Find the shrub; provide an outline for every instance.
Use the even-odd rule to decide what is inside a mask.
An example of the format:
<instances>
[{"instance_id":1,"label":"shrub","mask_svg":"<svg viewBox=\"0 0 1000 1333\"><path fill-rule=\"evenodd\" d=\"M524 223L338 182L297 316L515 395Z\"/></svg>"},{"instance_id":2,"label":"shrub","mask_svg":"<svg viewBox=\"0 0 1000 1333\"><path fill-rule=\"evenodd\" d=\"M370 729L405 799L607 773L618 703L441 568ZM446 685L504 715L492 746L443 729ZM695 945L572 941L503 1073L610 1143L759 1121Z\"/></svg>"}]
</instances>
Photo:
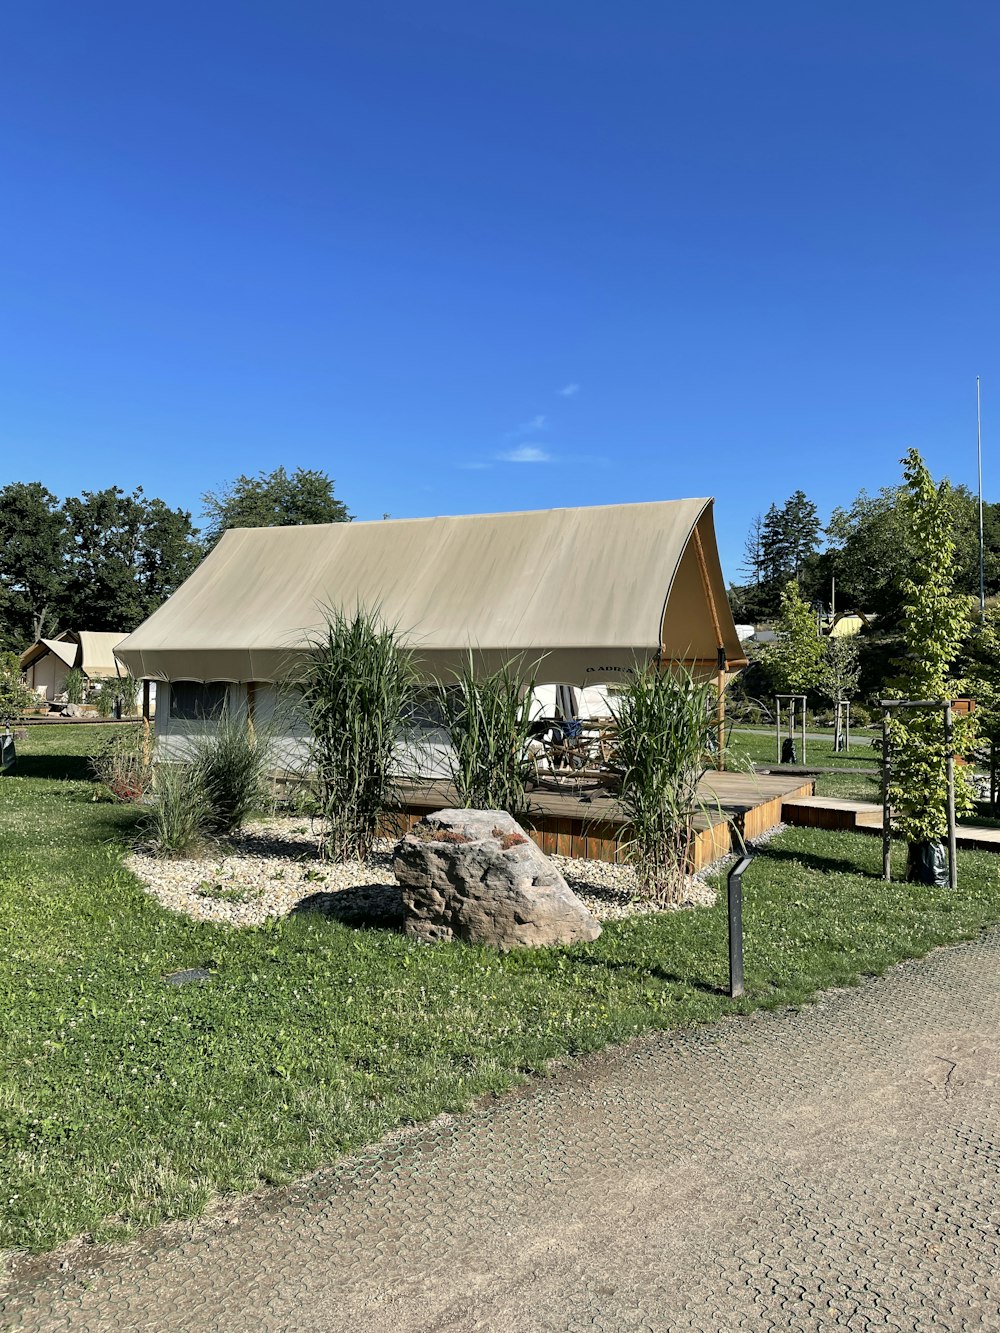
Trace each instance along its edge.
<instances>
[{"instance_id":1,"label":"shrub","mask_svg":"<svg viewBox=\"0 0 1000 1333\"><path fill-rule=\"evenodd\" d=\"M0 657L0 725L16 719L19 715L33 708L38 702L37 698L23 680L18 656L12 652L1 652Z\"/></svg>"},{"instance_id":2,"label":"shrub","mask_svg":"<svg viewBox=\"0 0 1000 1333\"><path fill-rule=\"evenodd\" d=\"M710 681L697 681L680 663L674 663L669 670L638 672L625 687L614 708L617 725L615 765L621 777L620 806L624 814L628 849L644 888L651 897L664 902L678 901L686 876L694 816L699 805L698 786L710 760L710 748L715 738L715 685Z\"/></svg>"},{"instance_id":3,"label":"shrub","mask_svg":"<svg viewBox=\"0 0 1000 1333\"><path fill-rule=\"evenodd\" d=\"M184 763L160 763L156 772L156 799L144 827L144 831L155 854L168 858L180 858L195 855L205 847L212 814L211 802L202 784L197 765Z\"/></svg>"},{"instance_id":4,"label":"shrub","mask_svg":"<svg viewBox=\"0 0 1000 1333\"><path fill-rule=\"evenodd\" d=\"M267 783L268 760L270 747L268 734L252 727L245 718L224 711L209 734L190 742L196 779L209 806L205 827L208 833L215 835L229 834L240 828L250 814L265 808L270 799Z\"/></svg>"},{"instance_id":5,"label":"shrub","mask_svg":"<svg viewBox=\"0 0 1000 1333\"><path fill-rule=\"evenodd\" d=\"M906 486L902 502L913 540L912 574L902 582L904 654L898 679L889 690L893 697L945 702L961 693L962 683L953 678L951 669L970 624L970 602L955 593L956 550L953 535L953 492L946 481L936 486L918 451L911 449L903 459ZM946 834L948 821L946 771L949 747L944 742L941 710L928 708L893 712L889 726L892 768L888 796L895 813L898 828L909 844L938 841ZM955 717L953 753L969 753L975 740L975 716ZM963 765L955 767L955 804L958 815L970 812L973 804L972 783ZM908 878L916 872L912 864L908 866Z\"/></svg>"},{"instance_id":6,"label":"shrub","mask_svg":"<svg viewBox=\"0 0 1000 1333\"><path fill-rule=\"evenodd\" d=\"M403 719L412 713L417 689L417 677L410 655L400 646L395 629L382 624L379 613L358 609L352 618L339 611L329 611L323 636L314 642L300 677L301 705L310 732L310 759L315 775L316 798L326 826L320 852L333 859L368 858L386 814L395 799L400 775L399 743L404 732Z\"/></svg>"},{"instance_id":7,"label":"shrub","mask_svg":"<svg viewBox=\"0 0 1000 1333\"><path fill-rule=\"evenodd\" d=\"M120 730L114 729L116 733L89 762L97 779L115 799L124 802L138 802L143 800L149 791L153 781L153 748L148 722Z\"/></svg>"},{"instance_id":8,"label":"shrub","mask_svg":"<svg viewBox=\"0 0 1000 1333\"><path fill-rule=\"evenodd\" d=\"M525 790L530 768L526 755L534 681L525 681L509 663L492 674L478 674L471 654L452 685L438 685L450 746L449 762L452 780L464 808L503 809L515 816L525 810Z\"/></svg>"}]
</instances>

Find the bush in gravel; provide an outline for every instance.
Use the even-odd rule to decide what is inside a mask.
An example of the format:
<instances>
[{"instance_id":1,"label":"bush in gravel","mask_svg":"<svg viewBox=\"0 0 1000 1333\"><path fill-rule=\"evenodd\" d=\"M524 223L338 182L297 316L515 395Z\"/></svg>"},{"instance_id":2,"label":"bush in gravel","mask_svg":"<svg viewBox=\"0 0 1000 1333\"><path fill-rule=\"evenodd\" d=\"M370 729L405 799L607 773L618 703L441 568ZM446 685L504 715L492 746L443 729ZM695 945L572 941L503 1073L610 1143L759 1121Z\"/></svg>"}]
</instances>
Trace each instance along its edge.
<instances>
[{"instance_id":1,"label":"bush in gravel","mask_svg":"<svg viewBox=\"0 0 1000 1333\"><path fill-rule=\"evenodd\" d=\"M452 779L464 808L501 809L515 816L525 809L525 789L530 770L526 757L534 681L525 681L513 666L506 664L490 675L477 672L471 653L452 684L439 686L442 709L451 746L449 760Z\"/></svg>"},{"instance_id":2,"label":"bush in gravel","mask_svg":"<svg viewBox=\"0 0 1000 1333\"><path fill-rule=\"evenodd\" d=\"M205 827L211 835L224 835L237 831L251 814L265 810L271 802L267 781L270 733L253 726L243 716L224 711L209 733L191 742L195 780L203 792L209 807Z\"/></svg>"},{"instance_id":3,"label":"bush in gravel","mask_svg":"<svg viewBox=\"0 0 1000 1333\"><path fill-rule=\"evenodd\" d=\"M99 752L89 760L94 775L115 800L123 802L140 802L146 797L152 784L153 774L153 748L149 725L144 722L123 729L110 738Z\"/></svg>"},{"instance_id":4,"label":"bush in gravel","mask_svg":"<svg viewBox=\"0 0 1000 1333\"><path fill-rule=\"evenodd\" d=\"M352 617L331 609L323 636L314 642L298 682L301 690L301 707L311 735L309 745L317 802L326 827L320 850L328 859L368 859L384 819L394 799L401 774L399 743L404 733L404 719L413 712L418 682L413 660L400 644L395 629L384 624L378 613L359 608Z\"/></svg>"},{"instance_id":5,"label":"bush in gravel","mask_svg":"<svg viewBox=\"0 0 1000 1333\"><path fill-rule=\"evenodd\" d=\"M669 669L637 672L614 701L613 709L618 728L615 741L615 766L622 782L618 801L625 816L629 849L646 892L656 900L668 903L678 901L686 877L694 817L699 805L698 786L707 767L715 729L714 705L716 698L714 682L697 680L679 663L671 663Z\"/></svg>"},{"instance_id":6,"label":"bush in gravel","mask_svg":"<svg viewBox=\"0 0 1000 1333\"><path fill-rule=\"evenodd\" d=\"M159 763L156 772L156 799L143 827L143 832L152 850L156 855L168 858L182 858L195 855L206 845L212 821L212 802L204 787L197 763Z\"/></svg>"}]
</instances>

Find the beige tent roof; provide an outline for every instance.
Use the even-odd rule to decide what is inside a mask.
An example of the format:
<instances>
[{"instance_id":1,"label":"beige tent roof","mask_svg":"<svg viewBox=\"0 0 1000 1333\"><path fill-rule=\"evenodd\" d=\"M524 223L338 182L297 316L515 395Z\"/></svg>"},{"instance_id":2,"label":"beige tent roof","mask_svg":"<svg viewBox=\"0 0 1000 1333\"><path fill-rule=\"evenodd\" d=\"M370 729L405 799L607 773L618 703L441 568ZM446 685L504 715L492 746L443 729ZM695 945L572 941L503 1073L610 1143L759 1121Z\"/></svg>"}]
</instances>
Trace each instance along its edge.
<instances>
[{"instance_id":1,"label":"beige tent roof","mask_svg":"<svg viewBox=\"0 0 1000 1333\"><path fill-rule=\"evenodd\" d=\"M57 639L40 639L20 656L21 669L25 669L49 652L53 653L69 667L79 666L89 678L99 678L123 674L123 669L115 659L114 650L127 636L119 632L64 631Z\"/></svg>"},{"instance_id":2,"label":"beige tent roof","mask_svg":"<svg viewBox=\"0 0 1000 1333\"><path fill-rule=\"evenodd\" d=\"M128 636L118 632L92 632L82 631L77 634L81 648L80 667L90 677L105 677L125 674L116 660L114 651Z\"/></svg>"},{"instance_id":3,"label":"beige tent roof","mask_svg":"<svg viewBox=\"0 0 1000 1333\"><path fill-rule=\"evenodd\" d=\"M77 644L63 639L54 639L42 638L34 643L20 655L20 666L23 671L49 653L55 654L67 667L71 668L75 665L78 648Z\"/></svg>"},{"instance_id":4,"label":"beige tent roof","mask_svg":"<svg viewBox=\"0 0 1000 1333\"><path fill-rule=\"evenodd\" d=\"M714 670L720 644L732 668L745 662L727 600L715 541L711 499L688 500L485 515L309 526L231 530L180 589L116 649L116 655L134 675L154 679L265 681L287 678L297 656L324 624L324 607L378 607L385 621L397 626L429 675L447 676L473 648L488 666L523 655L530 662L543 658L537 678L572 683L622 679L638 664L662 656L698 662Z\"/></svg>"}]
</instances>

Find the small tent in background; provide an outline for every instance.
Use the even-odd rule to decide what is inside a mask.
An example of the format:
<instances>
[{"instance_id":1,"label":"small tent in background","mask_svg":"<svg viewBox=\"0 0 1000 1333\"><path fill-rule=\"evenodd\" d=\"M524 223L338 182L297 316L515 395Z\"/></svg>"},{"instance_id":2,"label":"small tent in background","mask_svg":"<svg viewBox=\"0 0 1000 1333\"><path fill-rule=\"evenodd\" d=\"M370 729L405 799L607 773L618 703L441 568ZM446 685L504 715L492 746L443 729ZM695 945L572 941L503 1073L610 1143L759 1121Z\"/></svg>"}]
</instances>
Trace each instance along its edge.
<instances>
[{"instance_id":1,"label":"small tent in background","mask_svg":"<svg viewBox=\"0 0 1000 1333\"><path fill-rule=\"evenodd\" d=\"M55 702L66 692L66 679L71 669L79 669L89 681L94 683L128 674L114 657L114 649L128 636L119 632L66 631L55 638L39 640L21 654L20 665L26 682L42 702Z\"/></svg>"}]
</instances>

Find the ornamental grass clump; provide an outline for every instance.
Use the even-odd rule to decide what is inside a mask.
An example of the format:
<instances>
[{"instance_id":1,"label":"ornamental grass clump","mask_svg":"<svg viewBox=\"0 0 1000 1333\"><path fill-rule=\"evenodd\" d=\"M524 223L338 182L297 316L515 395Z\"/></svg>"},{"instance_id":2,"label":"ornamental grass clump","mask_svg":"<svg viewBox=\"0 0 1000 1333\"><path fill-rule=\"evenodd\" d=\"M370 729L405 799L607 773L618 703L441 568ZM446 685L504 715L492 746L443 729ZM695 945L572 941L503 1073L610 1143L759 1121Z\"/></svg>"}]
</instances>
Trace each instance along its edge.
<instances>
[{"instance_id":1,"label":"ornamental grass clump","mask_svg":"<svg viewBox=\"0 0 1000 1333\"><path fill-rule=\"evenodd\" d=\"M67 672L64 686L67 702L78 706L83 703L87 692L87 677L80 668L74 667Z\"/></svg>"},{"instance_id":2,"label":"ornamental grass clump","mask_svg":"<svg viewBox=\"0 0 1000 1333\"><path fill-rule=\"evenodd\" d=\"M225 710L207 733L190 742L195 778L209 803L204 831L213 836L230 834L240 829L249 816L266 810L271 800L267 782L270 746L270 731L254 726L245 716Z\"/></svg>"},{"instance_id":3,"label":"ornamental grass clump","mask_svg":"<svg viewBox=\"0 0 1000 1333\"><path fill-rule=\"evenodd\" d=\"M319 808L326 827L319 849L329 860L368 859L381 831L386 814L396 800L401 771L401 742L404 737L404 719L414 712L418 681L412 658L400 644L395 628L384 625L378 613L359 608L352 617L335 610L328 613L324 634L313 642L299 679L301 706L310 734L309 753Z\"/></svg>"},{"instance_id":4,"label":"ornamental grass clump","mask_svg":"<svg viewBox=\"0 0 1000 1333\"><path fill-rule=\"evenodd\" d=\"M463 808L504 810L516 817L526 809L525 786L531 769L526 751L531 723L533 680L525 681L514 667L507 663L493 673L477 673L471 653L452 684L438 686L450 744L449 761L451 778Z\"/></svg>"},{"instance_id":5,"label":"ornamental grass clump","mask_svg":"<svg viewBox=\"0 0 1000 1333\"><path fill-rule=\"evenodd\" d=\"M696 680L680 663L672 663L669 669L640 671L623 687L612 706L617 724L614 765L620 776L619 805L624 815L627 846L646 894L658 902L671 903L681 900L687 873L694 818L699 807L699 784L711 761L711 746L714 740L716 691L713 682Z\"/></svg>"},{"instance_id":6,"label":"ornamental grass clump","mask_svg":"<svg viewBox=\"0 0 1000 1333\"><path fill-rule=\"evenodd\" d=\"M206 846L212 811L211 801L204 787L196 764L168 762L158 764L156 772L156 798L143 827L143 832L153 853L164 858L178 859L197 855Z\"/></svg>"}]
</instances>

